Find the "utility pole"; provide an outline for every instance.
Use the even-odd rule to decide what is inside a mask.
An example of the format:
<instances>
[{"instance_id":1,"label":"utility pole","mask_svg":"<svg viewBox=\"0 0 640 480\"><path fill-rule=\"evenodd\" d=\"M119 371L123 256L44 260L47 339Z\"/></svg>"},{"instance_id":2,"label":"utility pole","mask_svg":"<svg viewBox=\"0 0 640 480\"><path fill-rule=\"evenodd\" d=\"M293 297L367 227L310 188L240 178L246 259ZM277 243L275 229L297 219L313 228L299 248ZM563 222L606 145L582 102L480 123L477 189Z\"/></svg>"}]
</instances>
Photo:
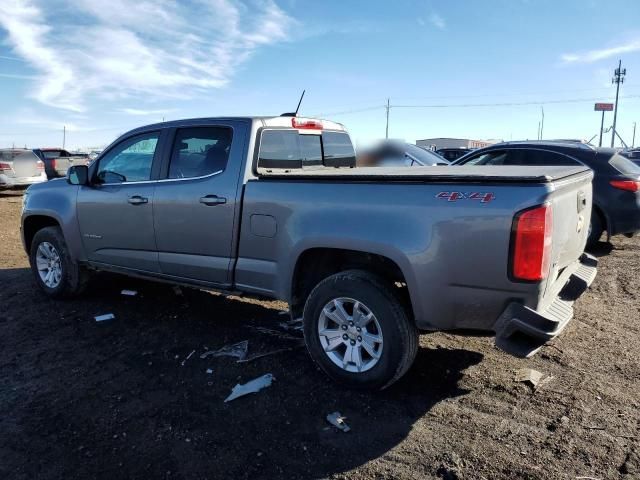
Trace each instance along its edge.
<instances>
[{"instance_id":1,"label":"utility pole","mask_svg":"<svg viewBox=\"0 0 640 480\"><path fill-rule=\"evenodd\" d=\"M636 126L636 122L633 122L633 129L632 144L631 148L634 148L635 146L635 142Z\"/></svg>"},{"instance_id":2,"label":"utility pole","mask_svg":"<svg viewBox=\"0 0 640 480\"><path fill-rule=\"evenodd\" d=\"M385 138L388 139L389 125L389 116L390 104L390 100L388 97L386 107L386 127Z\"/></svg>"},{"instance_id":3,"label":"utility pole","mask_svg":"<svg viewBox=\"0 0 640 480\"><path fill-rule=\"evenodd\" d=\"M602 110L601 123L600 131L599 144L599 145L597 146L602 147L602 140L604 124L604 118L605 110Z\"/></svg>"},{"instance_id":4,"label":"utility pole","mask_svg":"<svg viewBox=\"0 0 640 480\"><path fill-rule=\"evenodd\" d=\"M543 137L544 121L544 109L542 105L541 107L541 111L542 115L540 129L540 139L541 141Z\"/></svg>"},{"instance_id":5,"label":"utility pole","mask_svg":"<svg viewBox=\"0 0 640 480\"><path fill-rule=\"evenodd\" d=\"M66 138L66 125L64 125L63 128L63 139L62 146L63 150L65 148Z\"/></svg>"},{"instance_id":6,"label":"utility pole","mask_svg":"<svg viewBox=\"0 0 640 480\"><path fill-rule=\"evenodd\" d=\"M611 82L616 84L616 94L614 110L613 128L611 142L611 148L613 148L615 139L616 131L616 125L618 105L620 84L624 82L624 77L626 74L626 69L622 69L621 64L621 60L619 60L619 64L618 68L614 72L614 76Z\"/></svg>"}]
</instances>

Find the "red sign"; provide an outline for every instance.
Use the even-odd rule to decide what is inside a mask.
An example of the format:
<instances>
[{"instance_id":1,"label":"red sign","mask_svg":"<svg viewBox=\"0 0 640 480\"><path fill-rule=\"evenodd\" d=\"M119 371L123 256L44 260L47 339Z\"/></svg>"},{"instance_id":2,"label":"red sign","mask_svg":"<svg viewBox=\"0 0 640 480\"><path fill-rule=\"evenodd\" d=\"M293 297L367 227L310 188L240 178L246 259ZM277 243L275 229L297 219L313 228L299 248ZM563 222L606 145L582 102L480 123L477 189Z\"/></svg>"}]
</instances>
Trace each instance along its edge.
<instances>
[{"instance_id":1,"label":"red sign","mask_svg":"<svg viewBox=\"0 0 640 480\"><path fill-rule=\"evenodd\" d=\"M614 103L595 103L594 110L597 111L613 111L614 107Z\"/></svg>"}]
</instances>

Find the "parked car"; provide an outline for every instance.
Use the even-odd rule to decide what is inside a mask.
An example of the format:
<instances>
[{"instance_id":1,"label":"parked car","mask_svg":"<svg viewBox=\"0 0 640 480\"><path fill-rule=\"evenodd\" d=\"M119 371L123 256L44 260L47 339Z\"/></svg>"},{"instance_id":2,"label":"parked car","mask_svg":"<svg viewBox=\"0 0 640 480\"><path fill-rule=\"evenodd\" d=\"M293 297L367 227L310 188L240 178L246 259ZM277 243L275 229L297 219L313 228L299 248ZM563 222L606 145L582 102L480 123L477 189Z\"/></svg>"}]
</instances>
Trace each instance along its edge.
<instances>
[{"instance_id":1,"label":"parked car","mask_svg":"<svg viewBox=\"0 0 640 480\"><path fill-rule=\"evenodd\" d=\"M448 161L452 162L474 150L475 149L463 148L442 148L436 150L436 153Z\"/></svg>"},{"instance_id":2,"label":"parked car","mask_svg":"<svg viewBox=\"0 0 640 480\"><path fill-rule=\"evenodd\" d=\"M403 142L390 140L382 142L370 149L367 149L358 155L357 166L424 166L447 165L450 163L434 152L426 150L415 145Z\"/></svg>"},{"instance_id":3,"label":"parked car","mask_svg":"<svg viewBox=\"0 0 640 480\"><path fill-rule=\"evenodd\" d=\"M73 154L64 149L52 148L40 148L33 151L43 160L45 166L45 170L48 179L65 177L69 168L74 165L80 165L87 164L89 161L88 156L80 154L78 155Z\"/></svg>"},{"instance_id":4,"label":"parked car","mask_svg":"<svg viewBox=\"0 0 640 480\"><path fill-rule=\"evenodd\" d=\"M102 150L93 150L89 152L88 157L90 161L90 162L96 159L102 152Z\"/></svg>"},{"instance_id":5,"label":"parked car","mask_svg":"<svg viewBox=\"0 0 640 480\"><path fill-rule=\"evenodd\" d=\"M0 149L0 189L10 188L24 186L28 186L35 183L46 182L47 178L44 169L44 163L36 156L32 150L26 149Z\"/></svg>"},{"instance_id":6,"label":"parked car","mask_svg":"<svg viewBox=\"0 0 640 480\"><path fill-rule=\"evenodd\" d=\"M216 118L175 121L141 127L119 137L91 166L71 166L67 180L32 186L26 194L22 216L22 238L37 285L48 297L61 298L81 293L92 270L102 270L227 292L244 292L288 301L292 318L303 318L305 341L311 356L332 379L356 387L385 388L400 378L411 365L418 350L418 330L478 329L496 332L496 345L515 355L528 356L562 331L573 315L572 303L596 276L595 258L583 255L591 209L593 172L582 165L555 167L489 167L339 168L353 164L354 150L343 125L324 120L284 117Z\"/></svg>"},{"instance_id":7,"label":"parked car","mask_svg":"<svg viewBox=\"0 0 640 480\"><path fill-rule=\"evenodd\" d=\"M592 169L595 173L593 189L593 213L590 224L588 245L593 246L606 230L608 237L620 234L631 236L640 230L640 167L611 148L599 148L585 143L557 141L529 141L527 142L510 142L493 145L469 154L455 162L453 166L470 165L532 165L541 166L564 165L584 165Z\"/></svg>"}]
</instances>

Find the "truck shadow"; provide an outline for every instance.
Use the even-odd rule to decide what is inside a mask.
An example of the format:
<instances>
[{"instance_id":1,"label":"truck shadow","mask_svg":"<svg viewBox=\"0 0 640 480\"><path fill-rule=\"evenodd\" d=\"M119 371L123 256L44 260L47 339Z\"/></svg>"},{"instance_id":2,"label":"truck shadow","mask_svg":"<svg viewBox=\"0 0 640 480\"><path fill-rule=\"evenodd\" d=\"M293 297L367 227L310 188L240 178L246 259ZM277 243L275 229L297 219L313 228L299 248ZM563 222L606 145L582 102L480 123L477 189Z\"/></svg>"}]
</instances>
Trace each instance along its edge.
<instances>
[{"instance_id":1,"label":"truck shadow","mask_svg":"<svg viewBox=\"0 0 640 480\"><path fill-rule=\"evenodd\" d=\"M592 247L586 249L587 252L599 258L610 254L613 249L613 245L609 242L603 242L601 241L597 243Z\"/></svg>"},{"instance_id":2,"label":"truck shadow","mask_svg":"<svg viewBox=\"0 0 640 480\"><path fill-rule=\"evenodd\" d=\"M403 441L414 428L432 428L436 436L439 419L428 414L439 402L468 394L460 385L464 370L482 361L483 354L458 348L421 348L413 366L404 378L385 391L372 393L346 389L332 383L314 365L300 344L300 334L282 328L281 304L226 297L188 289L176 293L170 286L109 275L97 277L84 298L63 302L49 300L37 291L28 269L0 269L0 306L0 338L4 339L0 355L0 383L10 387L0 391L0 402L13 414L0 416L0 428L6 447L0 447L0 459L7 471L20 471L28 478L42 477L42 471L51 472L51 477L236 478L321 478L349 471L383 456ZM292 349L242 364L231 358L199 358L204 351L248 339L250 354L288 348ZM224 400L236 383L242 383L269 372L277 378L270 388L225 404ZM325 417L336 410L346 417L352 431L344 433L329 425ZM116 319L97 323L92 316L112 312ZM130 298L120 294L122 288L137 290L138 295Z\"/></svg>"}]
</instances>

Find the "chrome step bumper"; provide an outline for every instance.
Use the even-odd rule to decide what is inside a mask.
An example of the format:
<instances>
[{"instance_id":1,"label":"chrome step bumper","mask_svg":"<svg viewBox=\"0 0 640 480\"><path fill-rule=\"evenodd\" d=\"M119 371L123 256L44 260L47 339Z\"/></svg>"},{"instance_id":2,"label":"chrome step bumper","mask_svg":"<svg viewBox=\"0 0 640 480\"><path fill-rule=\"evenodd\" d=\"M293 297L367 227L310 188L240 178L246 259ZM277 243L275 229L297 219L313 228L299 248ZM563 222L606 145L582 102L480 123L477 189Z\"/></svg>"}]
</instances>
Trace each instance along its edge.
<instances>
[{"instance_id":1,"label":"chrome step bumper","mask_svg":"<svg viewBox=\"0 0 640 480\"><path fill-rule=\"evenodd\" d=\"M496 346L506 352L519 357L529 357L533 355L548 341L561 333L573 317L573 303L584 293L594 280L597 272L597 260L594 256L584 253L580 259L578 266L570 276L566 284L548 307L541 311L537 311L518 303L511 303L502 314L496 323Z\"/></svg>"}]
</instances>

